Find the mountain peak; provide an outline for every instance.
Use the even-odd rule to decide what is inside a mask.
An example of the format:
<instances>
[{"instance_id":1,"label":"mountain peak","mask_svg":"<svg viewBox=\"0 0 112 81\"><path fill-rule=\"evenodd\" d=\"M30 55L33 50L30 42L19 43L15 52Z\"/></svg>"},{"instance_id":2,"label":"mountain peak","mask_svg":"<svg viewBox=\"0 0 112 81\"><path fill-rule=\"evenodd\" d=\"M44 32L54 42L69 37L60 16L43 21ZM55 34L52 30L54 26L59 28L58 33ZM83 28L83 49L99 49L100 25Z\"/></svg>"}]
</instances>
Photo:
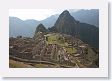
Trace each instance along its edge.
<instances>
[{"instance_id":1,"label":"mountain peak","mask_svg":"<svg viewBox=\"0 0 112 81\"><path fill-rule=\"evenodd\" d=\"M66 10L61 13L63 14L70 14L68 10Z\"/></svg>"},{"instance_id":2,"label":"mountain peak","mask_svg":"<svg viewBox=\"0 0 112 81\"><path fill-rule=\"evenodd\" d=\"M68 10L63 11L60 15L62 17L64 17L71 16Z\"/></svg>"},{"instance_id":3,"label":"mountain peak","mask_svg":"<svg viewBox=\"0 0 112 81\"><path fill-rule=\"evenodd\" d=\"M63 11L61 14L60 14L58 19L61 20L62 20L69 21L67 20L75 21L75 20L71 15L68 10Z\"/></svg>"},{"instance_id":4,"label":"mountain peak","mask_svg":"<svg viewBox=\"0 0 112 81\"><path fill-rule=\"evenodd\" d=\"M40 32L46 32L46 29L44 25L40 23L37 27L35 33Z\"/></svg>"},{"instance_id":5,"label":"mountain peak","mask_svg":"<svg viewBox=\"0 0 112 81\"><path fill-rule=\"evenodd\" d=\"M39 27L43 27L45 26L41 23L37 26Z\"/></svg>"},{"instance_id":6,"label":"mountain peak","mask_svg":"<svg viewBox=\"0 0 112 81\"><path fill-rule=\"evenodd\" d=\"M62 12L59 16L54 26L58 32L60 32L70 34L72 33L75 34L75 32L72 32L74 28L75 29L77 27L77 23L75 19L71 16L68 10L66 10Z\"/></svg>"}]
</instances>

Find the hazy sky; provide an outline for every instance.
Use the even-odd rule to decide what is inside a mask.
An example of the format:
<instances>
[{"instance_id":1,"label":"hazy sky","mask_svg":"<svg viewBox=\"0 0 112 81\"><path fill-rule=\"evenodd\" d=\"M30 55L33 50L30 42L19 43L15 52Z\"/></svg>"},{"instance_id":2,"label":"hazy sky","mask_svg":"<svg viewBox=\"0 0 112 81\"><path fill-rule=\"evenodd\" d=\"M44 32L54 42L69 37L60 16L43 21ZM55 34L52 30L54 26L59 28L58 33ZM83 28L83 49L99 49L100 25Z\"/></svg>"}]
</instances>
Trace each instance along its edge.
<instances>
[{"instance_id":1,"label":"hazy sky","mask_svg":"<svg viewBox=\"0 0 112 81\"><path fill-rule=\"evenodd\" d=\"M59 14L65 10L67 9L9 9L9 16L17 17L23 20L30 19L42 20L45 19L50 16L55 14ZM73 10L73 9L69 11L78 11L74 9L75 10Z\"/></svg>"}]
</instances>

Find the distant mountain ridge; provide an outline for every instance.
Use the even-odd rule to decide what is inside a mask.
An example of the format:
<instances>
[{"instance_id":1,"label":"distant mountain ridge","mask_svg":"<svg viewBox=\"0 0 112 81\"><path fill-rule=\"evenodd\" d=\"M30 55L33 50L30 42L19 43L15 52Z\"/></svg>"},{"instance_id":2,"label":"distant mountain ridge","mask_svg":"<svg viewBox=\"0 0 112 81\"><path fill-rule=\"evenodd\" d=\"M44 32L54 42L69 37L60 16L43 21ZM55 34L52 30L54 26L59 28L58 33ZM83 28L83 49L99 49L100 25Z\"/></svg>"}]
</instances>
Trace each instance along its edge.
<instances>
[{"instance_id":1,"label":"distant mountain ridge","mask_svg":"<svg viewBox=\"0 0 112 81\"><path fill-rule=\"evenodd\" d=\"M9 17L9 36L12 37L12 36L15 37L19 35L21 35L27 37L33 37L33 36L35 32L36 27L41 23L45 25L46 28L53 26L55 22L58 17L58 15L53 15L49 17L44 20L40 21L39 21L32 19L24 20L24 21L16 17Z\"/></svg>"},{"instance_id":2,"label":"distant mountain ridge","mask_svg":"<svg viewBox=\"0 0 112 81\"><path fill-rule=\"evenodd\" d=\"M81 22L93 25L97 27L99 27L99 10L98 9L84 10L82 9L76 12L71 12L71 15L77 20Z\"/></svg>"},{"instance_id":3,"label":"distant mountain ridge","mask_svg":"<svg viewBox=\"0 0 112 81\"><path fill-rule=\"evenodd\" d=\"M33 37L33 35L35 32L35 30L38 24L39 25L41 23L47 28L52 27L55 23L59 16L59 14L55 14L57 15L53 15L45 19L46 20L38 21L33 19L29 19L24 21L16 17L9 17L9 28L10 32L8 33L10 33L10 37L13 36L19 36L17 35L28 36ZM77 20L81 22L86 23L97 26L98 28L99 26L99 11L97 9L87 10L82 10L84 9L80 10L76 12L71 12L70 14ZM22 31L25 29L27 31Z\"/></svg>"}]
</instances>

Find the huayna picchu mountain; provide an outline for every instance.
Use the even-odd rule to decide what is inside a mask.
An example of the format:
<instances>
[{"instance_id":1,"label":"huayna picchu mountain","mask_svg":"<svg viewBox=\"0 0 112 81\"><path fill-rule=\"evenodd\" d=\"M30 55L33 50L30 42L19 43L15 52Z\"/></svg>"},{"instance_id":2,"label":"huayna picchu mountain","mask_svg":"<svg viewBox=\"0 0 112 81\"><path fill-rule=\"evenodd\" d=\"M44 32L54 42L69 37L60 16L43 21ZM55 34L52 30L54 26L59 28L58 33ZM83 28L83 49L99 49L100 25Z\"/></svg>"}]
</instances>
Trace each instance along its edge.
<instances>
[{"instance_id":1,"label":"huayna picchu mountain","mask_svg":"<svg viewBox=\"0 0 112 81\"><path fill-rule=\"evenodd\" d=\"M75 35L75 32L74 32L77 28L77 22L70 14L66 9L64 12L62 12L54 25L55 29L56 27L57 32L68 34L73 35Z\"/></svg>"},{"instance_id":2,"label":"huayna picchu mountain","mask_svg":"<svg viewBox=\"0 0 112 81\"><path fill-rule=\"evenodd\" d=\"M83 23L80 22L74 19L75 18L71 16L69 12L69 11L66 10L62 12L56 22L53 27L52 27L48 29L52 32L57 32L71 35L75 37L77 37L84 41L85 42L98 49L99 47L99 28L95 26L89 24Z\"/></svg>"}]
</instances>

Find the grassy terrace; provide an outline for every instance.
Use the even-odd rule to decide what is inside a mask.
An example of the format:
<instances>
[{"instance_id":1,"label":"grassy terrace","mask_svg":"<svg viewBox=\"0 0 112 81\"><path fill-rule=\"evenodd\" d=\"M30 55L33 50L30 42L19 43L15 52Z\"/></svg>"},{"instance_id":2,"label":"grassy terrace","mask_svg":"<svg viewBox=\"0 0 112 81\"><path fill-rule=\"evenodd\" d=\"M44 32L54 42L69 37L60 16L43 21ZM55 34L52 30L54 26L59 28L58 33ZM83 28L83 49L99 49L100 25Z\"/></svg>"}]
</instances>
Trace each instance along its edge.
<instances>
[{"instance_id":1,"label":"grassy terrace","mask_svg":"<svg viewBox=\"0 0 112 81\"><path fill-rule=\"evenodd\" d=\"M64 37L62 37L59 35L54 33L52 34L47 34L46 36L46 40L47 44L57 44L65 48L68 53L72 54L77 52L77 49L73 47L69 47L69 44L66 42L65 41Z\"/></svg>"},{"instance_id":2,"label":"grassy terrace","mask_svg":"<svg viewBox=\"0 0 112 81\"><path fill-rule=\"evenodd\" d=\"M64 39L59 36L60 35L54 34L47 34L46 37L47 44L57 44L61 46L68 46L68 45L64 40Z\"/></svg>"},{"instance_id":3,"label":"grassy terrace","mask_svg":"<svg viewBox=\"0 0 112 81\"><path fill-rule=\"evenodd\" d=\"M66 51L71 54L76 53L77 52L76 48L70 47L65 47Z\"/></svg>"}]
</instances>

